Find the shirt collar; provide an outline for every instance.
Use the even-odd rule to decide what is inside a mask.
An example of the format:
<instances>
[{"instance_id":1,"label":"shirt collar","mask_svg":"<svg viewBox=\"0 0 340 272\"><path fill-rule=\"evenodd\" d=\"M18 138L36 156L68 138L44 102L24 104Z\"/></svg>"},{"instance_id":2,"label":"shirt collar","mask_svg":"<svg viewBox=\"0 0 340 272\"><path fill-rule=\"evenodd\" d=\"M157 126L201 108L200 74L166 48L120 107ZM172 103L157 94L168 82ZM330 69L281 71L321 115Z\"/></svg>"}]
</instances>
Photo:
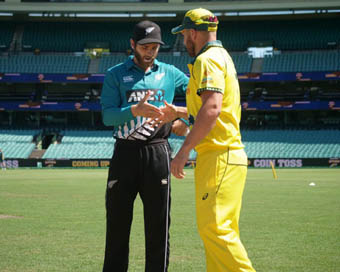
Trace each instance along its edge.
<instances>
[{"instance_id":1,"label":"shirt collar","mask_svg":"<svg viewBox=\"0 0 340 272\"><path fill-rule=\"evenodd\" d=\"M125 64L128 70L133 69L131 68L135 67L140 70L143 70L135 64L133 60L134 56L132 55L130 56L129 56L127 60L126 59ZM151 71L155 71L157 70L159 65L159 61L156 59L155 59L153 64L153 68L152 66Z\"/></svg>"},{"instance_id":2,"label":"shirt collar","mask_svg":"<svg viewBox=\"0 0 340 272\"><path fill-rule=\"evenodd\" d=\"M197 55L196 55L191 63L192 64L194 64L195 61L198 56L207 50L212 47L223 47L222 42L218 40L214 40L216 41L211 41L206 43Z\"/></svg>"},{"instance_id":3,"label":"shirt collar","mask_svg":"<svg viewBox=\"0 0 340 272\"><path fill-rule=\"evenodd\" d=\"M127 60L126 59L125 64L128 70L132 68L135 64L133 61L133 56L129 56Z\"/></svg>"}]
</instances>

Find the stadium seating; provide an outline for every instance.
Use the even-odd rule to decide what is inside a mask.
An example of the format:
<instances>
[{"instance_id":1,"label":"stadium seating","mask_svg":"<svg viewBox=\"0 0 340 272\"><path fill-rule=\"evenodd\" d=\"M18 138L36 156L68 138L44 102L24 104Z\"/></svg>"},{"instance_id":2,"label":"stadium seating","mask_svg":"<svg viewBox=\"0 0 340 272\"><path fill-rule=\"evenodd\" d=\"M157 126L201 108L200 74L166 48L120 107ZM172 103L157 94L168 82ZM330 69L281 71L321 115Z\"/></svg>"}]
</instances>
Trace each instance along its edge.
<instances>
[{"instance_id":1,"label":"stadium seating","mask_svg":"<svg viewBox=\"0 0 340 272\"><path fill-rule=\"evenodd\" d=\"M15 24L13 23L5 22L1 22L0 29L0 34L1 32L0 39L0 51L2 51L6 50L10 47L11 41L12 41L15 29Z\"/></svg>"},{"instance_id":2,"label":"stadium seating","mask_svg":"<svg viewBox=\"0 0 340 272\"><path fill-rule=\"evenodd\" d=\"M49 146L42 159L97 159L101 158L102 159L109 159L112 157L113 149L113 143L90 143L71 143L53 144Z\"/></svg>"},{"instance_id":3,"label":"stadium seating","mask_svg":"<svg viewBox=\"0 0 340 272\"><path fill-rule=\"evenodd\" d=\"M8 72L31 73L87 73L88 70L89 60L88 58L83 56L65 55L13 55L11 56L0 57L0 72Z\"/></svg>"},{"instance_id":4,"label":"stadium seating","mask_svg":"<svg viewBox=\"0 0 340 272\"><path fill-rule=\"evenodd\" d=\"M189 72L187 65L192 62L192 58L185 52L183 52L179 55L171 53L159 53L157 58L158 60L175 66L183 72L188 74ZM234 62L236 69L238 73L247 73L251 71L252 60L247 54L241 53L230 53L231 56ZM103 55L100 62L99 69L99 73L106 73L107 69L117 64L125 61L128 56L125 54L113 54L111 55Z\"/></svg>"},{"instance_id":5,"label":"stadium seating","mask_svg":"<svg viewBox=\"0 0 340 272\"><path fill-rule=\"evenodd\" d=\"M242 133L242 137L246 152L249 158L323 158L340 157L340 130L244 130ZM185 138L183 137L172 136L169 140L174 156L178 152ZM190 155L190 159L195 159L197 154L193 150Z\"/></svg>"},{"instance_id":6,"label":"stadium seating","mask_svg":"<svg viewBox=\"0 0 340 272\"><path fill-rule=\"evenodd\" d=\"M1 149L4 151L5 157L6 159L13 158L19 159L24 159L28 158L31 153L35 147L35 144L33 143L13 142L0 142Z\"/></svg>"},{"instance_id":7,"label":"stadium seating","mask_svg":"<svg viewBox=\"0 0 340 272\"><path fill-rule=\"evenodd\" d=\"M6 129L4 130L0 130L0 141L3 142L32 142L33 138L34 135L37 134L38 131L34 130L12 130Z\"/></svg>"},{"instance_id":8,"label":"stadium seating","mask_svg":"<svg viewBox=\"0 0 340 272\"><path fill-rule=\"evenodd\" d=\"M111 67L123 62L127 59L127 55L125 54L114 54L112 55L103 55L101 58L99 66L99 70L98 73L106 73L107 70Z\"/></svg>"},{"instance_id":9,"label":"stadium seating","mask_svg":"<svg viewBox=\"0 0 340 272\"><path fill-rule=\"evenodd\" d=\"M88 159L95 158L108 159L112 157L113 149L115 140L112 136L112 131L97 131L67 130L60 133L64 135L60 144L51 144L43 156L43 159Z\"/></svg>"},{"instance_id":10,"label":"stadium seating","mask_svg":"<svg viewBox=\"0 0 340 272\"><path fill-rule=\"evenodd\" d=\"M80 131L66 131L62 132L64 135L60 144L51 144L44 154L43 159L84 159L88 158L101 159L109 159L112 157L115 139L112 136L112 131ZM169 140L169 142L173 152L173 156L177 153L181 146L185 138L183 137L172 136ZM190 159L192 160L196 158L196 153L193 149L190 154Z\"/></svg>"},{"instance_id":11,"label":"stadium seating","mask_svg":"<svg viewBox=\"0 0 340 272\"><path fill-rule=\"evenodd\" d=\"M326 49L340 41L340 34L337 27L340 23L340 19L321 19L318 20L306 19L283 21L274 20L262 21L220 21L219 34L219 38L230 51L245 51L250 43L256 41L269 41L277 48L281 50L297 50ZM82 52L87 42L109 42L110 52L126 52L130 47L129 42L134 24L137 23L130 20L121 22L46 22L42 23L36 22L30 22L25 24L22 41L23 49L31 51L38 47L41 51L50 52ZM176 36L171 34L171 28L180 22L158 22L162 29L163 39L168 48L173 46L175 42ZM6 30L0 41L8 46L15 28L15 23L6 23L9 27L2 27Z\"/></svg>"},{"instance_id":12,"label":"stadium seating","mask_svg":"<svg viewBox=\"0 0 340 272\"><path fill-rule=\"evenodd\" d=\"M158 59L158 60L166 63L171 64L175 66L182 71L186 73L190 73L189 72L187 65L189 63L191 63L192 59L186 52L185 52L180 55L166 54L159 54Z\"/></svg>"},{"instance_id":13,"label":"stadium seating","mask_svg":"<svg viewBox=\"0 0 340 272\"><path fill-rule=\"evenodd\" d=\"M39 23L33 22L25 24L25 28L22 42L24 50L31 51L38 48L43 52L83 52L87 42L104 42L109 44L109 48L111 52L126 52L126 50L130 48L130 40L133 28L136 22L110 22L104 23L74 22L70 23L64 22L51 22ZM158 24L162 27L163 39L167 47L172 47L176 37L171 34L170 30L176 24L165 22L161 22Z\"/></svg>"},{"instance_id":14,"label":"stadium seating","mask_svg":"<svg viewBox=\"0 0 340 272\"><path fill-rule=\"evenodd\" d=\"M261 42L270 44L284 53L271 57L265 57L262 72L288 72L335 71L340 69L340 55L338 51L328 51L340 42L340 34L336 26L340 24L340 19L323 19L317 20L305 19L282 21L273 20L265 21L221 21L218 37L230 52L235 64L238 73L247 73L251 71L252 59L244 53L253 42ZM42 52L83 52L86 44L100 42L108 44L110 52L115 55L103 56L99 65L98 73L105 73L108 68L123 61L126 57L126 53L130 46L129 41L135 22L131 21L121 22L47 22L42 23L32 22L25 24L22 41L24 51L32 51L37 47ZM84 57L77 57L73 55L21 55L0 56L0 72L45 73L87 73L90 60ZM191 60L184 51L181 56L175 56L171 53L159 55L159 59L167 63L173 64L188 74L187 65ZM8 47L12 40L15 27L21 23L5 23L1 29L0 46ZM158 22L162 29L163 37L167 49L173 48L176 40L176 35L172 35L170 31L176 22ZM306 52L286 53L287 50L310 50ZM120 25L124 23L124 29ZM120 54L116 52L125 52Z\"/></svg>"},{"instance_id":15,"label":"stadium seating","mask_svg":"<svg viewBox=\"0 0 340 272\"><path fill-rule=\"evenodd\" d=\"M113 40L114 32L118 30L108 24L100 23L90 24L92 23L74 22L70 23L62 22L54 22L36 23L32 22L25 25L22 42L24 50L28 50L30 51L38 48L43 52L83 52L86 42L93 41L100 42ZM117 45L116 44L118 50L121 44L118 42L122 40L117 38L118 34L116 37Z\"/></svg>"},{"instance_id":16,"label":"stadium seating","mask_svg":"<svg viewBox=\"0 0 340 272\"><path fill-rule=\"evenodd\" d=\"M295 129L285 130L278 129L274 130L242 130L242 137L248 157L253 158L323 158L340 157L340 130L333 129L321 130L299 130ZM112 131L89 131L81 130L77 131L69 130L60 132L64 135L60 144L51 144L43 156L44 159L111 159L115 140L112 136ZM41 130L0 130L0 147L4 152L6 158L28 158L35 147L33 140L34 136L39 134ZM172 150L172 156L176 155L182 145L184 138L173 135L168 139ZM189 159L194 160L197 155L195 151L191 151Z\"/></svg>"},{"instance_id":17,"label":"stadium seating","mask_svg":"<svg viewBox=\"0 0 340 272\"><path fill-rule=\"evenodd\" d=\"M82 143L86 142L91 143L108 143L112 144L114 143L114 139L112 133L113 132L108 130L102 131L93 131L73 130L67 130L61 134L65 135L64 136L62 140L62 143L76 143L80 142Z\"/></svg>"},{"instance_id":18,"label":"stadium seating","mask_svg":"<svg viewBox=\"0 0 340 272\"><path fill-rule=\"evenodd\" d=\"M173 56L173 54L167 53L168 54L160 53L157 58L160 61L174 65L181 70L187 73L189 72L187 68L187 64L190 63L191 59L186 53L182 56ZM107 69L115 65L123 62L127 59L127 55L125 54L114 54L110 55L103 55L100 62L99 69L99 73L104 73L108 70Z\"/></svg>"},{"instance_id":19,"label":"stadium seating","mask_svg":"<svg viewBox=\"0 0 340 272\"><path fill-rule=\"evenodd\" d=\"M38 56L32 55L15 55L13 56L0 56L0 72L32 73L87 73L90 59L84 56L58 55L42 55ZM185 52L180 56L175 56L169 53L160 53L158 57L160 61L174 65L185 73L189 73L187 66L192 60ZM126 54L113 54L111 55L103 55L100 60L98 73L106 73L107 69L126 60L127 56ZM233 53L231 55L234 61L236 69L240 73L245 73L250 72L251 68L252 59L245 54Z\"/></svg>"},{"instance_id":20,"label":"stadium seating","mask_svg":"<svg viewBox=\"0 0 340 272\"><path fill-rule=\"evenodd\" d=\"M89 73L105 73L107 69L126 60L133 27L139 19L127 19L96 22L70 21L58 22L50 20L43 22L2 22L0 28L0 51L6 49L6 53L0 55L0 73ZM340 71L339 31L340 19L334 17L329 19L319 18L315 19L249 20L244 17L230 19L226 17L220 21L218 36L228 50L233 59L238 73L248 73L252 70L265 73L288 72ZM312 129L282 129L279 118L272 122L265 120L270 129L243 130L242 135L247 154L251 158L321 158L340 157L340 133L338 129L325 129L330 127L339 128L339 119L337 115L332 115L324 121L317 119L319 123ZM71 122L67 124L62 123L52 134L61 139L60 143L49 145L49 140L44 147L49 146L42 158L46 159L110 159L115 141L111 131L92 131L82 127L80 131L64 130ZM335 101L340 99L339 89L335 79L332 87L326 84L296 85L292 84L287 87L281 83L272 88L270 84L264 87L246 83L246 89L241 85L242 101L302 101L306 100L319 101ZM100 90L100 83L79 84L38 84L25 82L17 85L4 83L0 88L0 99L6 101L16 100L27 101L40 85L44 102L59 101L67 102L82 101L92 89ZM41 133L36 130L21 132L12 129L7 131L0 130L0 148L4 150L6 158L28 158L35 146L33 142L34 135ZM192 60L185 51L177 52L170 50L175 44L177 49L181 50L176 43L177 35L171 35L171 28L180 22L160 21L165 44L158 56L158 60L174 65L186 73L189 73L187 66ZM274 55L255 62L246 53L248 46L257 43L270 44L275 48ZM88 43L107 43L110 53L103 53L100 59L91 59L84 56L84 50ZM172 136L169 140L174 155L178 152L185 138ZM190 154L190 159L195 159L197 154L194 150ZM55 125L41 122L40 126ZM315 129L320 122L322 130ZM23 52L19 51L22 44ZM23 35L20 41L21 30Z\"/></svg>"},{"instance_id":21,"label":"stadium seating","mask_svg":"<svg viewBox=\"0 0 340 272\"><path fill-rule=\"evenodd\" d=\"M279 55L267 56L264 58L263 65L263 72L302 72L325 71L336 71L340 70L340 55L339 51L316 51L312 52L301 52L283 53Z\"/></svg>"},{"instance_id":22,"label":"stadium seating","mask_svg":"<svg viewBox=\"0 0 340 272\"><path fill-rule=\"evenodd\" d=\"M271 43L276 48L280 50L302 50L325 49L330 48L340 41L340 33L337 26L340 24L340 19L320 19L318 20L304 19L296 20L283 21L279 20L257 21L221 21L219 28L219 37L228 50L233 51L245 51L252 42L261 42Z\"/></svg>"},{"instance_id":23,"label":"stadium seating","mask_svg":"<svg viewBox=\"0 0 340 272\"><path fill-rule=\"evenodd\" d=\"M252 62L252 58L247 55L248 54L240 53L230 53L231 58L232 57L237 73L247 73L251 72Z\"/></svg>"},{"instance_id":24,"label":"stadium seating","mask_svg":"<svg viewBox=\"0 0 340 272\"><path fill-rule=\"evenodd\" d=\"M340 157L340 130L244 130L242 134L246 152L250 158L323 158Z\"/></svg>"},{"instance_id":25,"label":"stadium seating","mask_svg":"<svg viewBox=\"0 0 340 272\"><path fill-rule=\"evenodd\" d=\"M3 151L6 159L13 158L19 159L19 158L23 159L28 158L31 153L35 147L35 144L32 142L35 135L39 134L41 130L0 130L0 147Z\"/></svg>"},{"instance_id":26,"label":"stadium seating","mask_svg":"<svg viewBox=\"0 0 340 272\"><path fill-rule=\"evenodd\" d=\"M172 157L174 157L178 152L182 145L184 141L185 137L175 136L177 135L171 135L171 137L169 139L169 143L172 150ZM197 155L196 151L194 150L192 150L189 155L189 160L195 160Z\"/></svg>"},{"instance_id":27,"label":"stadium seating","mask_svg":"<svg viewBox=\"0 0 340 272\"><path fill-rule=\"evenodd\" d=\"M174 56L173 54L169 53L159 53L158 57L157 58L158 60L166 63L174 65L178 68L184 72L189 73L187 66L187 64L191 62L191 58L185 53L183 55L179 56ZM115 65L125 61L127 59L127 55L125 54L114 54L110 55L103 55L100 62L99 69L99 73L104 73L108 70L107 69Z\"/></svg>"}]
</instances>

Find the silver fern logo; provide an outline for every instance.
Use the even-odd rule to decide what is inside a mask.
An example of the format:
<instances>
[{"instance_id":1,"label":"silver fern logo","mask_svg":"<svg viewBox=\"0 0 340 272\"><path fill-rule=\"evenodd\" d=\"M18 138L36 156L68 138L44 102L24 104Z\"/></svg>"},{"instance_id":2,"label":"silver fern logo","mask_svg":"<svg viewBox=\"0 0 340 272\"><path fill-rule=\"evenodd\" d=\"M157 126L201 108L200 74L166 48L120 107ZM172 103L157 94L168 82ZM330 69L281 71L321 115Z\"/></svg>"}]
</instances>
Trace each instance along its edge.
<instances>
[{"instance_id":1,"label":"silver fern logo","mask_svg":"<svg viewBox=\"0 0 340 272\"><path fill-rule=\"evenodd\" d=\"M155 28L156 27L150 27L146 28L145 32L146 34L147 35L151 33Z\"/></svg>"}]
</instances>

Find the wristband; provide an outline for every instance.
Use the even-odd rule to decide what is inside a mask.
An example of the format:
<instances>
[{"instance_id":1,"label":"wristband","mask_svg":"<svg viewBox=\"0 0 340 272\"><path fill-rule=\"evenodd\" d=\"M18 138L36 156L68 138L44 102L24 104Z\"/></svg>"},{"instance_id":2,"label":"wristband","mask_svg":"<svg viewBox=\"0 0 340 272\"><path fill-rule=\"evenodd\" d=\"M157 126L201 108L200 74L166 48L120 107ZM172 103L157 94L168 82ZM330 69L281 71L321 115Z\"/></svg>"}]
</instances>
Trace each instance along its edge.
<instances>
[{"instance_id":1,"label":"wristband","mask_svg":"<svg viewBox=\"0 0 340 272\"><path fill-rule=\"evenodd\" d=\"M189 127L189 123L188 120L187 120L183 118L179 118L176 120L180 120L184 123Z\"/></svg>"}]
</instances>

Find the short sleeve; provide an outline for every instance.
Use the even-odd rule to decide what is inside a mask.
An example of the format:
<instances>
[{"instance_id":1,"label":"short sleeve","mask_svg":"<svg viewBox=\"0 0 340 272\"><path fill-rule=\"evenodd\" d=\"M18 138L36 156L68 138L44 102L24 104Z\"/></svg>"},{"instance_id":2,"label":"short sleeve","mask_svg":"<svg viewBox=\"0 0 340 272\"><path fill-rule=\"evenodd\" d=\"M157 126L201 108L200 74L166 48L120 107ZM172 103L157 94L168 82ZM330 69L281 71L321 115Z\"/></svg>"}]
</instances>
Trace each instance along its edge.
<instances>
[{"instance_id":1,"label":"short sleeve","mask_svg":"<svg viewBox=\"0 0 340 272\"><path fill-rule=\"evenodd\" d=\"M200 95L204 91L208 90L209 91L219 92L223 94L225 90L225 67L223 67L216 61L210 58L199 58L195 60L194 68L195 80L197 83L198 88L197 89L197 94Z\"/></svg>"}]
</instances>

